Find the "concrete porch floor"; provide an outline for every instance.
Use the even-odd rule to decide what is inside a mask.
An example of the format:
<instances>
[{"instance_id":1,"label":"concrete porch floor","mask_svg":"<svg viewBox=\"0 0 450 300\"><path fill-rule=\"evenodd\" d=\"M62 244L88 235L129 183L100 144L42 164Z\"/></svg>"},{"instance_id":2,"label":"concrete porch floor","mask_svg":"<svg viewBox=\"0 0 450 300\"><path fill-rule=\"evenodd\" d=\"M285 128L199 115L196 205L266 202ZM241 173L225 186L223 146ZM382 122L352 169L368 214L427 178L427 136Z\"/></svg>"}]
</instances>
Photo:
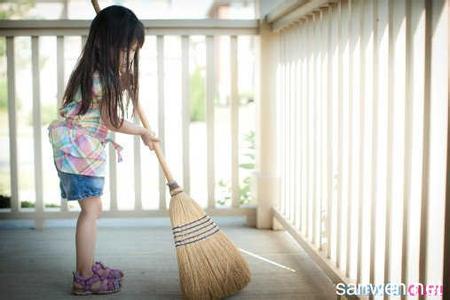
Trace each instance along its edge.
<instances>
[{"instance_id":1,"label":"concrete porch floor","mask_svg":"<svg viewBox=\"0 0 450 300\"><path fill-rule=\"evenodd\" d=\"M76 220L48 220L44 231L33 230L31 221L12 221L0 220L0 299L80 299L70 294L72 272L75 268L75 228ZM108 299L181 299L176 254L171 231L169 219L162 218L140 219L101 219L97 220L97 231L96 260L100 260L113 267L121 268L125 273L126 278L123 283L122 290L117 294L98 296L84 296L83 299L97 298ZM260 230L245 226L245 217L212 217L217 224L237 246L255 255L240 252L249 263L252 274L252 280L247 287L227 299L336 299L335 289L333 284L297 243L284 231Z\"/></svg>"}]
</instances>

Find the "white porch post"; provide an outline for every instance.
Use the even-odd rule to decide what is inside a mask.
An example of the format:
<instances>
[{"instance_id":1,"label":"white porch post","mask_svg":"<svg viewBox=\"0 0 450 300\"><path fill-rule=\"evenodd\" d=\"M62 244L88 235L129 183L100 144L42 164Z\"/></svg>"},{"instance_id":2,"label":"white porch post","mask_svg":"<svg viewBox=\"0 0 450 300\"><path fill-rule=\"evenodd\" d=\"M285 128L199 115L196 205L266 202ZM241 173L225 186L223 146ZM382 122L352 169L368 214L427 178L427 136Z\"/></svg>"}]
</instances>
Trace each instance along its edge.
<instances>
[{"instance_id":1,"label":"white porch post","mask_svg":"<svg viewBox=\"0 0 450 300\"><path fill-rule=\"evenodd\" d=\"M260 36L259 51L256 52L259 57L257 65L259 77L257 92L259 101L257 101L257 117L256 145L259 150L257 153L257 171L254 173L256 185L256 196L258 201L256 223L256 228L263 229L278 229L279 227L274 222L272 208L279 200L278 188L279 184L279 176L277 173L277 165L276 108L276 71L278 60L278 39L279 33L271 31L270 25L261 19L259 28L260 30Z\"/></svg>"}]
</instances>

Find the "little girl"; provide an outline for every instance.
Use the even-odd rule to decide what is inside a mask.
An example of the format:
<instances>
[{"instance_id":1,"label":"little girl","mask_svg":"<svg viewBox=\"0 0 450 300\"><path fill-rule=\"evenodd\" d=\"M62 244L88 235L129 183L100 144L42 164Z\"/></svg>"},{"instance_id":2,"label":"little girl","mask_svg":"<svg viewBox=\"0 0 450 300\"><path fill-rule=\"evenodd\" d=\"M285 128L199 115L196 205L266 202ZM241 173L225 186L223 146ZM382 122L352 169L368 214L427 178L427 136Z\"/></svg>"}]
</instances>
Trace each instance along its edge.
<instances>
[{"instance_id":1,"label":"little girl","mask_svg":"<svg viewBox=\"0 0 450 300\"><path fill-rule=\"evenodd\" d=\"M154 143L159 142L152 131L123 119L131 98L133 105L133 116L138 105L138 64L139 50L144 42L145 33L143 25L132 11L122 6L114 5L101 10L91 23L89 34L80 58L69 80L63 97L64 101L60 110L61 118L53 121L48 128L48 134L53 150L54 163L60 180L61 197L69 201L77 200L81 208L76 227L76 272L73 272L73 282L72 293L79 295L112 293L120 290L123 274L121 270L108 267L100 261L94 261L94 254L96 239L96 221L102 210L101 196L103 193L106 157L106 144L110 141L116 151L119 163L122 159L120 153L122 147L113 141L112 131L134 135L140 135L144 144L154 150ZM125 106L122 97L124 91L128 99Z\"/></svg>"}]
</instances>

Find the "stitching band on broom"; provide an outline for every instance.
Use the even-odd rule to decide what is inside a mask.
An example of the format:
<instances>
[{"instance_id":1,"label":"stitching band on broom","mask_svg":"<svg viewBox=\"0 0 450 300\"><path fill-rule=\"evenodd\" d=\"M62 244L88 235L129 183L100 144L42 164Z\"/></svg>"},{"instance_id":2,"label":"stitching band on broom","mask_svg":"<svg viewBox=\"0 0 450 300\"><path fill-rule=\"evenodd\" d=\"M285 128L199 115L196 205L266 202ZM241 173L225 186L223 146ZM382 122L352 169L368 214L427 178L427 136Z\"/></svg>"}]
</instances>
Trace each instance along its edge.
<instances>
[{"instance_id":1,"label":"stitching band on broom","mask_svg":"<svg viewBox=\"0 0 450 300\"><path fill-rule=\"evenodd\" d=\"M198 203L187 194L183 190L173 178L157 141L154 145L154 150L166 179L171 197L169 207L169 213L176 250L181 289L183 299L200 300L220 299L235 294L246 286L251 281L251 273L247 262L240 254L238 249L210 217L206 215ZM136 110L140 120L145 128L150 129L149 124L143 110L137 105ZM101 13L97 0L91 0L97 13Z\"/></svg>"},{"instance_id":2,"label":"stitching band on broom","mask_svg":"<svg viewBox=\"0 0 450 300\"><path fill-rule=\"evenodd\" d=\"M188 223L181 226L177 226L172 228L173 233L176 247L188 244L202 240L207 238L220 230L217 225L209 216L205 215L205 216L193 222ZM187 227L183 226L193 224L193 226Z\"/></svg>"}]
</instances>

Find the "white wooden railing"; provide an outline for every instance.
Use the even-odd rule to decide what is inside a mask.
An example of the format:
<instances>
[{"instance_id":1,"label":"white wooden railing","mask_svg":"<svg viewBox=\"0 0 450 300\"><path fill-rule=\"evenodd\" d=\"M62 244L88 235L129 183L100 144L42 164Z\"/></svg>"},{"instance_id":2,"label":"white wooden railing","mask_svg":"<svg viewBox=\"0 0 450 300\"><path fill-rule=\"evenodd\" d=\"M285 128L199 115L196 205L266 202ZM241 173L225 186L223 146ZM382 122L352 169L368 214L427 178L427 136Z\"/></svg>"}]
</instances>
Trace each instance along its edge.
<instances>
[{"instance_id":1,"label":"white wooden railing","mask_svg":"<svg viewBox=\"0 0 450 300\"><path fill-rule=\"evenodd\" d=\"M257 21L235 20L143 20L147 35L156 37L158 107L157 122L162 151L165 152L164 103L165 99L164 90L164 49L165 35L178 36L181 40L181 87L182 107L180 116L182 125L180 129L184 146L189 144L189 44L190 35L200 35L206 38L206 101L207 154L204 158L207 166L207 181L205 185L207 192L207 202L206 213L213 215L246 215L249 223L254 224L256 209L254 205L239 205L238 156L239 105L238 94L238 58L237 53L238 37L244 35L254 36L258 34ZM6 38L6 44L9 140L11 199L11 208L0 211L0 218L14 219L18 218L35 219L37 228L42 228L46 219L53 218L72 218L79 213L75 210L69 210L66 199L61 199L61 207L57 209L48 209L44 207L43 176L43 168L49 164L42 159L42 143L47 141L41 132L41 109L40 88L41 80L39 62L39 44L42 36L56 36L57 91L58 107L61 100L65 85L64 76L65 71L64 58L64 39L68 36L81 36L84 45L90 24L89 20L63 20L45 21L26 20L10 21L0 21L0 37ZM22 209L19 200L19 188L18 181L20 174L18 162L17 127L16 94L15 58L14 39L20 35L31 38L32 91L34 140L35 192L35 209ZM214 132L214 119L215 73L215 36L228 36L230 40L231 69L230 76L231 90L230 94L231 151L231 208L217 208L215 199ZM141 177L142 165L139 137L135 137L133 151L134 169L133 187L129 194L134 196L134 207L131 211L118 209L117 180L117 171L115 154L111 146L109 152L109 210L103 212L103 217L140 217L167 216L167 202L168 190L163 173L159 169L159 191L160 196L158 209L151 210L143 209L141 189L143 184ZM189 194L191 166L190 156L188 146L179 151L182 156L182 165L183 181L177 180Z\"/></svg>"},{"instance_id":2,"label":"white wooden railing","mask_svg":"<svg viewBox=\"0 0 450 300\"><path fill-rule=\"evenodd\" d=\"M449 195L445 193L448 182L448 52L448 2L444 0L366 0L314 1L286 1L265 17L271 28L260 32L273 40L265 55L278 58L271 92L276 95L278 172L280 177L279 196L274 204L275 221L282 224L308 251L336 282L351 283L365 283L444 284L443 273L445 259L444 250L445 229L450 227L445 222L445 212L449 205ZM429 299L440 299L429 295Z\"/></svg>"}]
</instances>

